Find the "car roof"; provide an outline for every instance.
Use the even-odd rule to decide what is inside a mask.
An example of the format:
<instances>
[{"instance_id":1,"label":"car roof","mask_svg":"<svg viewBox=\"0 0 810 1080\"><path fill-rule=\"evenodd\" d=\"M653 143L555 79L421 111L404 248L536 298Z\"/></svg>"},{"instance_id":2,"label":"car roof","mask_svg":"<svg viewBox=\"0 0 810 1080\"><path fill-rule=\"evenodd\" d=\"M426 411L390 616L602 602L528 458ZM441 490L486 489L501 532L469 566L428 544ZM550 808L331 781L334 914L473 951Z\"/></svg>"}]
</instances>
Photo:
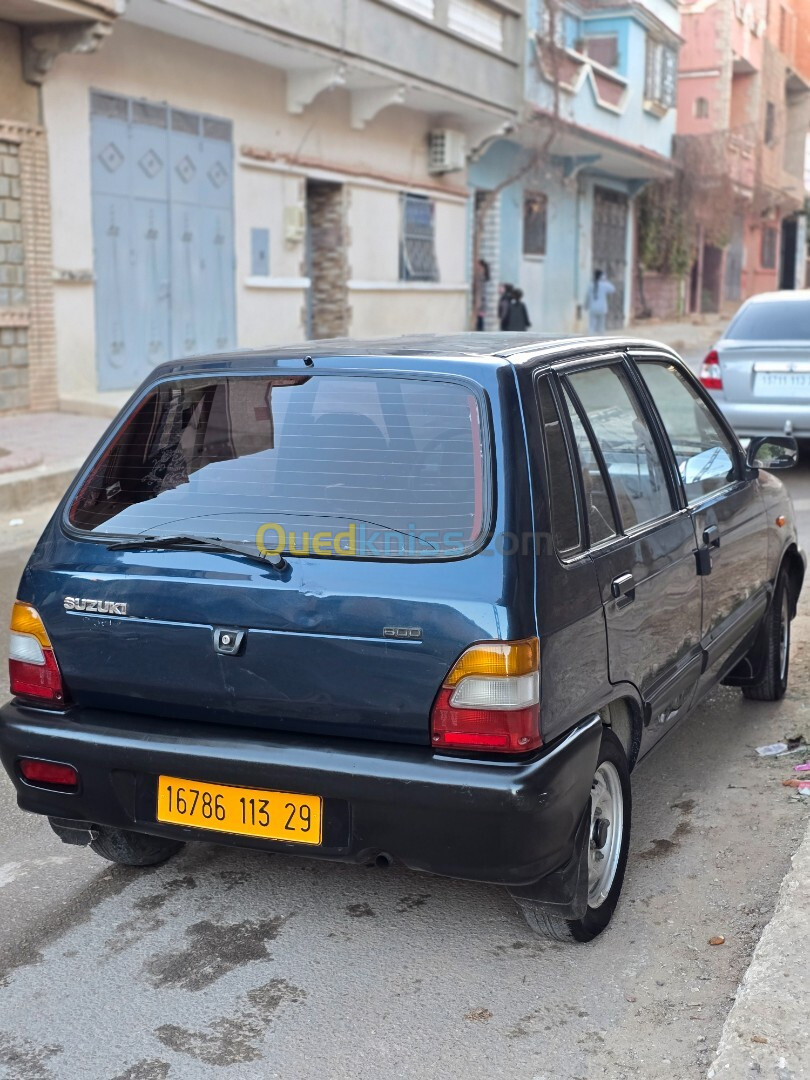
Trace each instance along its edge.
<instances>
[{"instance_id":1,"label":"car roof","mask_svg":"<svg viewBox=\"0 0 810 1080\"><path fill-rule=\"evenodd\" d=\"M810 301L810 289L803 289L801 290L784 290L768 292L757 294L749 298L746 303L747 305L774 302L806 302Z\"/></svg>"},{"instance_id":2,"label":"car roof","mask_svg":"<svg viewBox=\"0 0 810 1080\"><path fill-rule=\"evenodd\" d=\"M608 351L613 352L626 348L653 348L674 356L667 346L653 341L615 336L590 337L579 335L553 335L507 332L498 333L471 332L448 335L411 335L392 338L356 340L348 338L326 339L258 349L247 349L171 361L155 369L152 378L173 374L208 374L219 365L232 370L249 371L268 361L276 363L302 359L362 358L432 360L521 365L534 364L545 366L556 361Z\"/></svg>"}]
</instances>

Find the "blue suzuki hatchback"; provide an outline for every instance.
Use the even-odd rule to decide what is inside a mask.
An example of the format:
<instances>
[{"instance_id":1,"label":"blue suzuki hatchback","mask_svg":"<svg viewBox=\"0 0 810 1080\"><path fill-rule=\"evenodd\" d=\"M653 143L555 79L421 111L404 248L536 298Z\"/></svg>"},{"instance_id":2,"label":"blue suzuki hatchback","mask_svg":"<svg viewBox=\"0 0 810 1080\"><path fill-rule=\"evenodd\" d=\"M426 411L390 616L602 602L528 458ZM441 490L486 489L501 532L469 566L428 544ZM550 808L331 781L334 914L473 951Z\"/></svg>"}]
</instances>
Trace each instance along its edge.
<instances>
[{"instance_id":1,"label":"blue suzuki hatchback","mask_svg":"<svg viewBox=\"0 0 810 1080\"><path fill-rule=\"evenodd\" d=\"M623 882L630 833L630 772L638 759L721 680L741 686L748 696L777 700L787 687L790 627L805 570L788 497L770 470L792 464L796 445L786 436L757 440L746 453L701 386L671 352L645 343L475 335L365 343L342 342L182 361L157 368L114 422L54 515L26 568L11 621L11 701L0 711L0 752L23 809L46 815L60 837L122 864L149 865L168 859L186 841L203 840L425 871L507 886L537 931L587 941L607 926Z\"/></svg>"}]
</instances>

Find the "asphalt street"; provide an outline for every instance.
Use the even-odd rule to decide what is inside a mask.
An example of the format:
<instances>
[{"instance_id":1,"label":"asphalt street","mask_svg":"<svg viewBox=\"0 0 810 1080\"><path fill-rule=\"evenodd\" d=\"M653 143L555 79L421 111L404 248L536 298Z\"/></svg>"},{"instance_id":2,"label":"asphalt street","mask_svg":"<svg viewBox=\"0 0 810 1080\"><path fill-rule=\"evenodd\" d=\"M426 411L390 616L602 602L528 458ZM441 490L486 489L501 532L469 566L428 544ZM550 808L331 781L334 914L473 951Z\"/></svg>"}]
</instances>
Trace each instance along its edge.
<instances>
[{"instance_id":1,"label":"asphalt street","mask_svg":"<svg viewBox=\"0 0 810 1080\"><path fill-rule=\"evenodd\" d=\"M807 701L810 606L806 601L794 627L792 683L786 700L777 705L748 702L735 690L721 689L660 745L635 773L633 843L625 891L611 928L591 945L572 947L533 939L510 899L498 889L423 876L400 869L378 870L196 844L157 870L133 871L106 865L88 850L63 846L44 821L17 811L10 782L0 776L0 1079L5 1080L192 1080L254 1078L371 1080L378 1077L549 1080L621 1080L626 1077L702 1077L714 1051L726 1013L807 822L810 804L780 785L790 765L757 758L756 746L810 730ZM0 608L8 612L30 544L45 514L40 509L12 530L0 528ZM810 536L810 466L788 474L801 529ZM707 944L715 934L726 937L721 947Z\"/></svg>"}]
</instances>

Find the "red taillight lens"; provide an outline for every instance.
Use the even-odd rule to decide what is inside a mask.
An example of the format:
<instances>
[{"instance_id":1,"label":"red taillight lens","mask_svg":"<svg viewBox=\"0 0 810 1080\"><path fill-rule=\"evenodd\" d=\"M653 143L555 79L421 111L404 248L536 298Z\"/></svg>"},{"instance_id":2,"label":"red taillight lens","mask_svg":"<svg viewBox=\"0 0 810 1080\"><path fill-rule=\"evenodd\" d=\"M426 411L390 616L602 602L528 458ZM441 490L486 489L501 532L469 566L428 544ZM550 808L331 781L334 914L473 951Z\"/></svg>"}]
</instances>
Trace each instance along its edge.
<instances>
[{"instance_id":1,"label":"red taillight lens","mask_svg":"<svg viewBox=\"0 0 810 1080\"><path fill-rule=\"evenodd\" d=\"M437 748L473 749L502 753L523 753L541 746L539 719L539 671L537 638L516 642L497 642L474 646L465 652L447 675L434 703L431 713L431 743Z\"/></svg>"},{"instance_id":2,"label":"red taillight lens","mask_svg":"<svg viewBox=\"0 0 810 1080\"><path fill-rule=\"evenodd\" d=\"M19 761L19 770L24 779L32 783L38 783L66 787L77 787L79 780L78 772L75 768L69 765L25 758Z\"/></svg>"},{"instance_id":3,"label":"red taillight lens","mask_svg":"<svg viewBox=\"0 0 810 1080\"><path fill-rule=\"evenodd\" d=\"M17 601L13 608L10 631L9 650L9 670L11 691L13 695L58 703L63 703L65 697L60 670L43 623L37 611L31 606Z\"/></svg>"},{"instance_id":4,"label":"red taillight lens","mask_svg":"<svg viewBox=\"0 0 810 1080\"><path fill-rule=\"evenodd\" d=\"M712 349L707 355L702 364L699 378L704 387L711 390L723 390L723 385L722 374L720 366L718 353Z\"/></svg>"}]
</instances>

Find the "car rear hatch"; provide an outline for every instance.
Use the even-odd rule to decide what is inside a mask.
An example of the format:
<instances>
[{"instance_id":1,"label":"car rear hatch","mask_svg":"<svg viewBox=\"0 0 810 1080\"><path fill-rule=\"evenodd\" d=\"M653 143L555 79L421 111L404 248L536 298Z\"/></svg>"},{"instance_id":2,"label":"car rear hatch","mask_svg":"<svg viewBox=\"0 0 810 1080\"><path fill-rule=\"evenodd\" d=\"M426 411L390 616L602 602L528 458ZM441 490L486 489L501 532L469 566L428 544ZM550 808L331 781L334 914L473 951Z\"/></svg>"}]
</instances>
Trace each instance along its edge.
<instances>
[{"instance_id":1,"label":"car rear hatch","mask_svg":"<svg viewBox=\"0 0 810 1080\"><path fill-rule=\"evenodd\" d=\"M511 368L483 370L494 395L472 378L433 372L346 371L324 362L304 376L300 362L287 370L163 378L139 396L65 500L62 520L54 519L27 569L20 596L40 609L71 701L80 705L281 730L425 743L429 738L430 706L448 669L470 642L500 637L509 624L502 603L515 560L493 559L492 536L505 526L494 497L497 487L493 433L499 429L498 381L514 394ZM244 545L245 555L215 550L137 546L180 535ZM261 549L283 552L281 569L260 558Z\"/></svg>"},{"instance_id":2,"label":"car rear hatch","mask_svg":"<svg viewBox=\"0 0 810 1080\"><path fill-rule=\"evenodd\" d=\"M806 293L784 293L751 300L742 307L731 323L724 338L717 347L725 397L731 402L810 402L810 299Z\"/></svg>"},{"instance_id":3,"label":"car rear hatch","mask_svg":"<svg viewBox=\"0 0 810 1080\"><path fill-rule=\"evenodd\" d=\"M810 342L760 342L724 341L718 349L724 394L727 400L735 402L810 402Z\"/></svg>"}]
</instances>

